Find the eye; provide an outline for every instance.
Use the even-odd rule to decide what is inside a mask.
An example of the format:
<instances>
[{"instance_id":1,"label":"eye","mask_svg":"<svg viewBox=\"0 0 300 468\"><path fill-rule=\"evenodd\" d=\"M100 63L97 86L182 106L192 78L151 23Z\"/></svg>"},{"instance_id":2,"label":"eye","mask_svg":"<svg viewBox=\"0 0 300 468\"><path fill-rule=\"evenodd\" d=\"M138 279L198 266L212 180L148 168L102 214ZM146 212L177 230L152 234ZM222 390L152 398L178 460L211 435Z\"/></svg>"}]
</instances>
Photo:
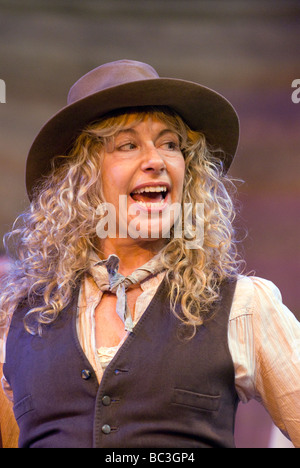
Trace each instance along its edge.
<instances>
[{"instance_id":1,"label":"eye","mask_svg":"<svg viewBox=\"0 0 300 468\"><path fill-rule=\"evenodd\" d=\"M165 150L172 151L180 151L179 143L178 143L174 141L168 141L163 143L162 142L161 148Z\"/></svg>"},{"instance_id":2,"label":"eye","mask_svg":"<svg viewBox=\"0 0 300 468\"><path fill-rule=\"evenodd\" d=\"M129 143L125 143L118 146L117 149L119 151L131 151L137 148L136 144L132 142L127 142Z\"/></svg>"}]
</instances>

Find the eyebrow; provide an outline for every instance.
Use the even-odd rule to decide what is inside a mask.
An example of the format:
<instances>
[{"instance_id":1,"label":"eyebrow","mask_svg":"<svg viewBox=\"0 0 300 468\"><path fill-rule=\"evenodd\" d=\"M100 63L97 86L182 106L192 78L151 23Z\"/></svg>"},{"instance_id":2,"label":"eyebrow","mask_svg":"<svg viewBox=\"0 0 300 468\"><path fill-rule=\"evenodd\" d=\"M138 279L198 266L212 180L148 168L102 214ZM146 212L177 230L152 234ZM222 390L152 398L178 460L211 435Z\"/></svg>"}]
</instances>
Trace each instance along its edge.
<instances>
[{"instance_id":1,"label":"eyebrow","mask_svg":"<svg viewBox=\"0 0 300 468\"><path fill-rule=\"evenodd\" d=\"M126 129L122 129L118 131L115 135L115 137L116 137L121 134L124 133L128 133L137 134L136 130L133 128L130 128Z\"/></svg>"},{"instance_id":2,"label":"eyebrow","mask_svg":"<svg viewBox=\"0 0 300 468\"><path fill-rule=\"evenodd\" d=\"M115 136L116 137L121 134L124 133L130 133L134 135L137 135L138 133L134 128L130 128L126 129L127 128L119 130ZM164 128L166 129L162 129L158 134L156 138L160 138L162 136L167 133L171 133L178 136L177 132L169 128Z\"/></svg>"}]
</instances>

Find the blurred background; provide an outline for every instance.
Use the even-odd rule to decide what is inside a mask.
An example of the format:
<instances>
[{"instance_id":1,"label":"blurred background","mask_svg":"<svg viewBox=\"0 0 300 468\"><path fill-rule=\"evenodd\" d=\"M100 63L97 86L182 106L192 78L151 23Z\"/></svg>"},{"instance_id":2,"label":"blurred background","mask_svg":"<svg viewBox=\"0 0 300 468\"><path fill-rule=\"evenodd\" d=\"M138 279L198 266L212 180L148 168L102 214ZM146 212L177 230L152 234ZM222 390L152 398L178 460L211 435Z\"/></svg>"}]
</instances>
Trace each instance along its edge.
<instances>
[{"instance_id":1,"label":"blurred background","mask_svg":"<svg viewBox=\"0 0 300 468\"><path fill-rule=\"evenodd\" d=\"M300 79L300 0L84 0L0 0L0 78L6 82L6 103L0 103L0 238L9 230L16 216L28 207L24 178L26 156L33 139L43 124L65 104L69 88L80 76L102 63L125 58L147 62L156 68L160 75L199 82L224 94L237 109L241 122L241 136L238 154L231 170L231 175L246 182L238 184L240 213L237 223L241 238L247 234L241 250L247 262L247 270L273 281L281 290L284 302L300 320L299 295L298 291L300 259L299 235L300 231L300 105L291 101L293 79ZM277 447L290 445L274 428L265 410L254 402L239 407L236 431L237 447ZM0 254L5 255L1 241Z\"/></svg>"}]
</instances>

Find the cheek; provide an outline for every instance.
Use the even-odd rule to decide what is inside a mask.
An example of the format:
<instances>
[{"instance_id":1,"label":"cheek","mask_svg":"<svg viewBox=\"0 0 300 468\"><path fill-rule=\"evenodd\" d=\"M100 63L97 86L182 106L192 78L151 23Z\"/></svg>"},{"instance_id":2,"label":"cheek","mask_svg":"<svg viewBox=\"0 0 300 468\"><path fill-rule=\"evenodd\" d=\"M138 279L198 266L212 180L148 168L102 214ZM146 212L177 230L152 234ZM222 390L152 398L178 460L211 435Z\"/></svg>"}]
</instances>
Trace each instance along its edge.
<instances>
[{"instance_id":1,"label":"cheek","mask_svg":"<svg viewBox=\"0 0 300 468\"><path fill-rule=\"evenodd\" d=\"M184 182L185 174L185 162L183 158L177 163L177 164L175 168L174 167L173 179L178 189L182 191Z\"/></svg>"},{"instance_id":2,"label":"cheek","mask_svg":"<svg viewBox=\"0 0 300 468\"><path fill-rule=\"evenodd\" d=\"M125 175L123 170L118 166L115 166L103 164L102 169L102 173L101 177L102 181L103 192L106 198L110 193L111 195L119 191L120 191L124 184Z\"/></svg>"}]
</instances>

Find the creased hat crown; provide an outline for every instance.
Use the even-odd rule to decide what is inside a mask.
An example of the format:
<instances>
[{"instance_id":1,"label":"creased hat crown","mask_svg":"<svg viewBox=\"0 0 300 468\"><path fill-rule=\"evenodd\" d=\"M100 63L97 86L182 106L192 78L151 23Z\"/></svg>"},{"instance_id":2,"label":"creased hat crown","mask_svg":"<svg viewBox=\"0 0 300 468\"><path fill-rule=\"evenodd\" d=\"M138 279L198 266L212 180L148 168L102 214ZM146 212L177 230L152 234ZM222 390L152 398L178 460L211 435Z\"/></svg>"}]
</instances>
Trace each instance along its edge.
<instances>
[{"instance_id":1,"label":"creased hat crown","mask_svg":"<svg viewBox=\"0 0 300 468\"><path fill-rule=\"evenodd\" d=\"M128 60L120 60L114 62L108 63L100 66L89 72L79 79L71 88L67 98L68 105L73 103L88 96L106 89L116 86L132 82L150 79L156 79L160 77L152 66L138 61Z\"/></svg>"}]
</instances>

